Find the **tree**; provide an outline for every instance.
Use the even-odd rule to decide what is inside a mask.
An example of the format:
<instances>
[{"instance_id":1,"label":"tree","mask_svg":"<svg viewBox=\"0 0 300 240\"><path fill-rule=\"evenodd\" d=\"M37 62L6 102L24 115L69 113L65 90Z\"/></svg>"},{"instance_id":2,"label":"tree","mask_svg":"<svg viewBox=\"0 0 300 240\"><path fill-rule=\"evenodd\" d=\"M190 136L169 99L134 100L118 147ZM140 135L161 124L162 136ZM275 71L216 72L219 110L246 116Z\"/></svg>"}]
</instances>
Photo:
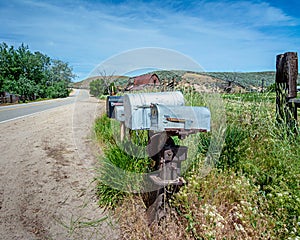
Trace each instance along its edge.
<instances>
[{"instance_id":1,"label":"tree","mask_svg":"<svg viewBox=\"0 0 300 240\"><path fill-rule=\"evenodd\" d=\"M107 75L105 70L101 72L99 72L99 75L102 77L100 78L102 83L105 90L104 89L105 94L113 95L114 94L112 86L115 86L113 85L112 84L115 79L114 74L113 76L113 72L111 75Z\"/></svg>"},{"instance_id":2,"label":"tree","mask_svg":"<svg viewBox=\"0 0 300 240\"><path fill-rule=\"evenodd\" d=\"M0 91L3 91L4 85L8 80L13 80L14 78L14 76L13 71L15 67L13 59L14 57L14 50L13 46L9 47L6 43L2 43L1 45L0 43Z\"/></svg>"},{"instance_id":3,"label":"tree","mask_svg":"<svg viewBox=\"0 0 300 240\"><path fill-rule=\"evenodd\" d=\"M90 82L90 94L95 96L97 97L102 95L107 94L107 89L103 79L97 79Z\"/></svg>"},{"instance_id":4,"label":"tree","mask_svg":"<svg viewBox=\"0 0 300 240\"><path fill-rule=\"evenodd\" d=\"M76 75L72 73L72 68L66 63L60 60L52 60L51 63L50 69L49 75L50 73L50 80L53 82L58 82L62 81L66 83L70 83L75 76L76 78Z\"/></svg>"},{"instance_id":5,"label":"tree","mask_svg":"<svg viewBox=\"0 0 300 240\"><path fill-rule=\"evenodd\" d=\"M33 99L36 97L46 98L63 97L68 96L68 86L69 84L75 76L72 72L72 68L66 63L60 60L54 60L40 52L31 52L28 46L22 44L16 50L13 46L9 46L5 43L0 43L0 92L4 91L20 95L24 97L24 99Z\"/></svg>"},{"instance_id":6,"label":"tree","mask_svg":"<svg viewBox=\"0 0 300 240\"><path fill-rule=\"evenodd\" d=\"M36 87L35 82L23 76L21 76L18 81L18 92L21 96L23 98L30 100L34 100L36 97Z\"/></svg>"}]
</instances>

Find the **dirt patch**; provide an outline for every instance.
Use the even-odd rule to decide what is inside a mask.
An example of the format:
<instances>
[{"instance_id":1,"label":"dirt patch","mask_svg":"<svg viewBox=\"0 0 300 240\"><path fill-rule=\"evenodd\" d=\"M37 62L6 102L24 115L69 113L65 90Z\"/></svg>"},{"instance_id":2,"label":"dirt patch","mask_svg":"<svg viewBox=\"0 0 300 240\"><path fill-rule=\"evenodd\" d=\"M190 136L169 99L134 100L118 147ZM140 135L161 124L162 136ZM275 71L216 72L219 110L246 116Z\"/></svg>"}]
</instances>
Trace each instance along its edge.
<instances>
[{"instance_id":1,"label":"dirt patch","mask_svg":"<svg viewBox=\"0 0 300 240\"><path fill-rule=\"evenodd\" d=\"M110 216L98 207L95 192L95 184L93 180L95 176L94 170L97 165L97 150L93 144L92 129L93 121L104 109L104 104L89 96L86 91L81 91L74 99L74 104L68 105L53 109L28 117L13 121L0 124L1 137L0 142L1 153L0 158L0 239L118 239L118 231Z\"/></svg>"}]
</instances>

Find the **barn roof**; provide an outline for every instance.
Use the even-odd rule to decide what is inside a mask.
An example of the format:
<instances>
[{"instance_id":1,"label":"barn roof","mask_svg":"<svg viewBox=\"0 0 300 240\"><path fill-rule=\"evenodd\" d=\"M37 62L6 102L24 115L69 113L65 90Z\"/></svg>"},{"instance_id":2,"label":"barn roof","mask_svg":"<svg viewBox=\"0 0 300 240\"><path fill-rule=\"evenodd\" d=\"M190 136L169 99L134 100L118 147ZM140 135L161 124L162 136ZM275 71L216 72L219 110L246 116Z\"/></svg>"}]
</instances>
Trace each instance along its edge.
<instances>
[{"instance_id":1,"label":"barn roof","mask_svg":"<svg viewBox=\"0 0 300 240\"><path fill-rule=\"evenodd\" d=\"M159 76L158 78L157 74L149 73L150 74L146 74L134 77L133 80L134 78L134 85L140 85L152 83L151 82L152 79L157 79L157 80L159 84Z\"/></svg>"},{"instance_id":2,"label":"barn roof","mask_svg":"<svg viewBox=\"0 0 300 240\"><path fill-rule=\"evenodd\" d=\"M154 73L148 73L150 74L146 74L130 78L127 86L125 89L126 91L135 90L141 90L148 87L158 86L160 85L160 81L158 75Z\"/></svg>"}]
</instances>

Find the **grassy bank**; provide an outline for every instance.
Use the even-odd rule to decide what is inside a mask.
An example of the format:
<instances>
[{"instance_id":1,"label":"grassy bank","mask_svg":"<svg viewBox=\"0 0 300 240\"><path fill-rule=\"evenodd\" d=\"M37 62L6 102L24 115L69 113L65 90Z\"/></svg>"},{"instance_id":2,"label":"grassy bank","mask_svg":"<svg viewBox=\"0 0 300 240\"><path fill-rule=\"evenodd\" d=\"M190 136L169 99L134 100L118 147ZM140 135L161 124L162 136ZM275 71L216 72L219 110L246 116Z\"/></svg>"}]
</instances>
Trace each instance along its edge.
<instances>
[{"instance_id":1,"label":"grassy bank","mask_svg":"<svg viewBox=\"0 0 300 240\"><path fill-rule=\"evenodd\" d=\"M111 177L110 169L111 163L117 165L121 168L135 172L149 172L150 159L143 160L129 156L117 146L113 136L113 127L111 122L104 116L97 120L95 127L98 139L102 146L105 154L100 161L104 167L100 171L98 181L99 205L113 207L118 214L121 228L125 239L190 239L300 239L300 136L292 134L283 126L275 125L275 95L267 93L254 93L245 95L240 94L223 95L227 120L227 127L225 135L225 141L221 155L214 168L207 174L203 176L202 166L210 140L210 134L203 135L198 142L197 160L184 176L188 182L169 202L168 215L161 224L148 227L144 213L145 207L139 195L126 193L112 188L104 184L103 178ZM187 98L194 99L196 103L199 98L196 93L186 93Z\"/></svg>"}]
</instances>

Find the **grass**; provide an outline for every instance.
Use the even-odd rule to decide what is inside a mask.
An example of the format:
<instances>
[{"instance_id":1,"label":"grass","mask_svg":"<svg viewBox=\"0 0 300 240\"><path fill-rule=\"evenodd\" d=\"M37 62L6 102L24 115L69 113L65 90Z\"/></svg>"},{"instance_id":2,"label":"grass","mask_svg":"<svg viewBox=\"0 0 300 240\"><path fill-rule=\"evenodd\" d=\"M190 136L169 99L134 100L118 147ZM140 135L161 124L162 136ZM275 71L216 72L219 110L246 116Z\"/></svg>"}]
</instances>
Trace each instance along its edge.
<instances>
[{"instance_id":1,"label":"grass","mask_svg":"<svg viewBox=\"0 0 300 240\"><path fill-rule=\"evenodd\" d=\"M227 94L223 94L223 99L225 99L229 101L232 100L232 101L247 102L255 102L259 103L267 101L270 102L274 102L276 97L275 92L269 92L263 93L255 92L253 93L243 93Z\"/></svg>"},{"instance_id":2,"label":"grass","mask_svg":"<svg viewBox=\"0 0 300 240\"><path fill-rule=\"evenodd\" d=\"M150 163L150 159L141 157L144 154L139 155L135 146L126 141L120 144L116 135L119 130L119 124L114 120L109 119L105 114L96 120L94 127L97 139L102 148L104 155L99 158L101 168L98 169L97 186L97 193L99 201L99 206L107 208L114 209L124 198L128 196L128 192L135 191L135 187L138 191L144 176L139 173L146 173L149 169ZM144 131L133 131L131 134L131 141L136 144L145 144L147 136ZM130 154L132 152L136 153L134 155Z\"/></svg>"},{"instance_id":3,"label":"grass","mask_svg":"<svg viewBox=\"0 0 300 240\"><path fill-rule=\"evenodd\" d=\"M185 178L188 182L168 203L169 208L167 216L159 226L155 224L149 227L146 223L144 206L140 196L122 192L101 192L102 186L98 188L100 205L104 203L103 195L111 199L117 196L118 201L114 205L119 217L119 221L123 235L127 239L270 239L300 239L300 233L300 136L290 133L286 126L275 124L275 96L271 93L252 93L250 94L226 94L222 95L225 106L227 128L225 134L225 140L219 160L208 174L204 175L201 170L211 139L211 134L202 134L198 136L197 154L192 166L185 173ZM112 133L107 120L103 116L99 123L95 125L100 140L106 147L106 157L118 162L126 162L123 167L135 171L147 171L148 162L130 158L113 148L114 144L111 140ZM191 91L186 91L187 102L193 105L206 103L204 98Z\"/></svg>"}]
</instances>

